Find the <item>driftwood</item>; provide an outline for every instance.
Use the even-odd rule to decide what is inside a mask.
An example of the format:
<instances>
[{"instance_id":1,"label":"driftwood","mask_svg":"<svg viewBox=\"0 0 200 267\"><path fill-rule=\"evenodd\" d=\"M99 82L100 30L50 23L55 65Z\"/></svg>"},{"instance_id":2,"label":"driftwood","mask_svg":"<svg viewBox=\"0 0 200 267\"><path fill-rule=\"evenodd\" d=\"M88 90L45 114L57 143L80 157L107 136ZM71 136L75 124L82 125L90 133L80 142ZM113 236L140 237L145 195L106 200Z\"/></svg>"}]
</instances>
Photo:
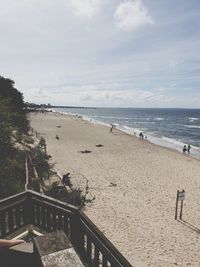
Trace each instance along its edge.
<instances>
[{"instance_id":1,"label":"driftwood","mask_svg":"<svg viewBox=\"0 0 200 267\"><path fill-rule=\"evenodd\" d=\"M77 151L80 153L91 153L92 151L85 149L87 150Z\"/></svg>"},{"instance_id":2,"label":"driftwood","mask_svg":"<svg viewBox=\"0 0 200 267\"><path fill-rule=\"evenodd\" d=\"M112 187L116 187L118 185L116 184L111 182L109 186Z\"/></svg>"},{"instance_id":3,"label":"driftwood","mask_svg":"<svg viewBox=\"0 0 200 267\"><path fill-rule=\"evenodd\" d=\"M101 144L97 144L96 147L103 147L103 145Z\"/></svg>"}]
</instances>

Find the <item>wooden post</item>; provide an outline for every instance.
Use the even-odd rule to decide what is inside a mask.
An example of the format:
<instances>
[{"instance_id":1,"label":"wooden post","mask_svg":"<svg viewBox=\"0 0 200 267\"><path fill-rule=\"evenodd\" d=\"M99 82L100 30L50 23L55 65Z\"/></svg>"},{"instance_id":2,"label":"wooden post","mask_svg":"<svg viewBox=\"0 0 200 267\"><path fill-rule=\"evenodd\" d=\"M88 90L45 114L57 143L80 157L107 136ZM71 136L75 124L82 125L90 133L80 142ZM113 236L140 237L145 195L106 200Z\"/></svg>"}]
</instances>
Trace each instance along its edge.
<instances>
[{"instance_id":1,"label":"wooden post","mask_svg":"<svg viewBox=\"0 0 200 267\"><path fill-rule=\"evenodd\" d=\"M28 160L26 156L25 163L26 177L25 190L26 192L28 189L29 178L28 167Z\"/></svg>"},{"instance_id":2,"label":"wooden post","mask_svg":"<svg viewBox=\"0 0 200 267\"><path fill-rule=\"evenodd\" d=\"M175 216L175 220L177 220L178 206L178 202L181 201L180 215L179 216L180 220L182 220L183 205L183 201L185 198L185 190L179 191L178 189L177 193L176 202Z\"/></svg>"},{"instance_id":3,"label":"wooden post","mask_svg":"<svg viewBox=\"0 0 200 267\"><path fill-rule=\"evenodd\" d=\"M183 200L181 200L181 205L180 214L180 218L182 221L182 216L183 204ZM185 190L182 190L182 192L185 192Z\"/></svg>"},{"instance_id":4,"label":"wooden post","mask_svg":"<svg viewBox=\"0 0 200 267\"><path fill-rule=\"evenodd\" d=\"M177 190L176 204L175 215L175 220L177 220L178 204L178 200L179 190Z\"/></svg>"}]
</instances>

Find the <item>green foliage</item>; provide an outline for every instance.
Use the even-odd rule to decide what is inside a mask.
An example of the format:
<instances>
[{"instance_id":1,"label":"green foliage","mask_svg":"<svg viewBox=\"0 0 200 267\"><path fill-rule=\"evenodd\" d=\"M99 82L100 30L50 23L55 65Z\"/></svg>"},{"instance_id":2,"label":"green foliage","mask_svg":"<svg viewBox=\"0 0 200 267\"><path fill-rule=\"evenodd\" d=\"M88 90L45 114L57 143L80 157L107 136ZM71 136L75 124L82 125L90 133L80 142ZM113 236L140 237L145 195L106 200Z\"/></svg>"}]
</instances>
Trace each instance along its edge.
<instances>
[{"instance_id":1,"label":"green foliage","mask_svg":"<svg viewBox=\"0 0 200 267\"><path fill-rule=\"evenodd\" d=\"M3 117L4 118L0 118L0 121L6 117L6 120L21 133L26 133L28 129L28 121L26 117L26 110L24 102L22 93L17 90L14 86L14 82L10 79L6 79L0 76L0 104L1 108L0 113Z\"/></svg>"},{"instance_id":2,"label":"green foliage","mask_svg":"<svg viewBox=\"0 0 200 267\"><path fill-rule=\"evenodd\" d=\"M4 198L10 195L15 194L23 190L24 190L25 178L25 157L24 152L22 152L15 150L15 154L13 149L12 154L11 154L5 158L0 160L0 198Z\"/></svg>"},{"instance_id":3,"label":"green foliage","mask_svg":"<svg viewBox=\"0 0 200 267\"><path fill-rule=\"evenodd\" d=\"M29 124L26 116L27 110L23 100L23 95L14 87L14 83L11 79L6 79L0 76L0 198L4 198L8 196L24 190L25 180L25 160L27 156L30 156L33 165L38 173L39 179L32 180L31 185L33 190L39 191L40 187L40 181L44 178L49 178L51 167L48 162L50 157L46 152L46 143L44 138L41 138L39 144L35 147L33 147L34 139L28 134Z\"/></svg>"},{"instance_id":4,"label":"green foliage","mask_svg":"<svg viewBox=\"0 0 200 267\"><path fill-rule=\"evenodd\" d=\"M40 180L41 179L48 179L49 177L49 171L51 167L49 164L49 160L51 157L51 156L46 154L43 149L40 145L38 145L36 146L29 151L32 161L32 163L36 170L38 174Z\"/></svg>"},{"instance_id":5,"label":"green foliage","mask_svg":"<svg viewBox=\"0 0 200 267\"><path fill-rule=\"evenodd\" d=\"M63 186L58 186L55 182L50 189L50 190L47 191L46 194L47 195L62 201L79 207L83 205L83 201L85 201L82 196L82 191L78 188L74 188L69 191Z\"/></svg>"},{"instance_id":6,"label":"green foliage","mask_svg":"<svg viewBox=\"0 0 200 267\"><path fill-rule=\"evenodd\" d=\"M46 142L44 138L42 136L41 138L38 145L41 151L42 149L45 153L46 155Z\"/></svg>"},{"instance_id":7,"label":"green foliage","mask_svg":"<svg viewBox=\"0 0 200 267\"><path fill-rule=\"evenodd\" d=\"M0 76L0 198L6 197L10 195L18 192L24 190L25 170L25 164L24 166L25 156L23 152L16 148L16 142L20 143L23 139L23 135L27 133L28 127L28 122L26 116L26 112L24 107L23 96L18 90L14 88L14 83L11 79L6 79Z\"/></svg>"}]
</instances>

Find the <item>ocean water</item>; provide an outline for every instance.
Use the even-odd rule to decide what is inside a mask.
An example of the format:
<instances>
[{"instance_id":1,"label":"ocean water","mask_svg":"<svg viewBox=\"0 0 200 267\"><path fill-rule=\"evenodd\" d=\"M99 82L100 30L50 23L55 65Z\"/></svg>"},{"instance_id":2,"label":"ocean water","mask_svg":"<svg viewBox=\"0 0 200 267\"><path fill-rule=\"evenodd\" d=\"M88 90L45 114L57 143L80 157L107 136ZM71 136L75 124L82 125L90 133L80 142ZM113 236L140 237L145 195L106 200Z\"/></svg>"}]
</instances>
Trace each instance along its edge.
<instances>
[{"instance_id":1,"label":"ocean water","mask_svg":"<svg viewBox=\"0 0 200 267\"><path fill-rule=\"evenodd\" d=\"M138 137L139 132L143 132L147 137L150 142L174 149L175 149L181 152L184 144L191 144L191 156L198 158L200 158L200 109L164 109L142 108L54 108L53 110L55 111L82 116L86 120L96 123L107 124L105 125L116 124L117 128L127 133L132 134L136 133Z\"/></svg>"}]
</instances>

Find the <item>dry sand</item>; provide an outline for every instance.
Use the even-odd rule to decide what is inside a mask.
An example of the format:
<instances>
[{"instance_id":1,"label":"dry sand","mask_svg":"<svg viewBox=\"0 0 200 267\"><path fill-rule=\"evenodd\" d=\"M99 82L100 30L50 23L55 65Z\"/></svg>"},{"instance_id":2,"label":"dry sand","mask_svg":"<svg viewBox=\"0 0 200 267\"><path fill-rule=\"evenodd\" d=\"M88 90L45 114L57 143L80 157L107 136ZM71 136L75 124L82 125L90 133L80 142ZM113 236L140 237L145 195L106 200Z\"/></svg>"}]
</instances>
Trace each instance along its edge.
<instances>
[{"instance_id":1,"label":"dry sand","mask_svg":"<svg viewBox=\"0 0 200 267\"><path fill-rule=\"evenodd\" d=\"M93 204L85 207L85 212L104 234L135 267L143 267L147 266L158 267L187 266L200 267L200 161L178 152L152 144L145 140L140 140L136 137L114 130L112 134L107 127L90 123L77 118L56 113L48 113L46 114L32 114L30 118L32 127L36 130L46 139L48 152L56 163L56 167L62 175L67 172L71 173L72 183L83 187L85 183L84 177L88 179L91 198L95 196ZM185 188L186 194L183 210L183 223L174 220L176 192ZM77 152L86 149L92 151L91 153L83 153ZM100 143L104 147L95 147ZM59 135L59 141L54 137ZM57 128L60 124L61 128Z\"/></svg>"}]
</instances>

